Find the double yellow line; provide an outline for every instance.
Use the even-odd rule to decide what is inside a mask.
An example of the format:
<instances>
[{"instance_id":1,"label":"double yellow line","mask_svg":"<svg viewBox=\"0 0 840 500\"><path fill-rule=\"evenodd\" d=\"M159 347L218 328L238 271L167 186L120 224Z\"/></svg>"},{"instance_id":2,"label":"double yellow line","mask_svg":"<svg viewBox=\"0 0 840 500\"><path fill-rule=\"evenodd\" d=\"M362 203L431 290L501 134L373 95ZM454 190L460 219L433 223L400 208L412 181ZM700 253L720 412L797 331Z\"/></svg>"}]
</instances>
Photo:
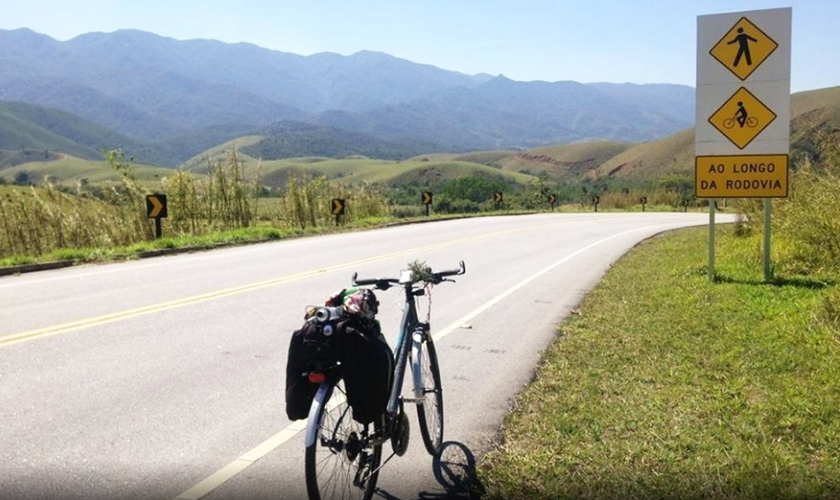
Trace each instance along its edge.
<instances>
[{"instance_id":1,"label":"double yellow line","mask_svg":"<svg viewBox=\"0 0 840 500\"><path fill-rule=\"evenodd\" d=\"M392 259L403 256L425 252L529 230L540 229L552 225L581 221L565 221L557 223L529 226L462 238L445 242L385 254L290 275L208 293L117 312L0 337L0 348L19 344L69 332L125 320L140 316L224 298L281 284L288 283L347 269L354 268L367 264Z\"/></svg>"}]
</instances>

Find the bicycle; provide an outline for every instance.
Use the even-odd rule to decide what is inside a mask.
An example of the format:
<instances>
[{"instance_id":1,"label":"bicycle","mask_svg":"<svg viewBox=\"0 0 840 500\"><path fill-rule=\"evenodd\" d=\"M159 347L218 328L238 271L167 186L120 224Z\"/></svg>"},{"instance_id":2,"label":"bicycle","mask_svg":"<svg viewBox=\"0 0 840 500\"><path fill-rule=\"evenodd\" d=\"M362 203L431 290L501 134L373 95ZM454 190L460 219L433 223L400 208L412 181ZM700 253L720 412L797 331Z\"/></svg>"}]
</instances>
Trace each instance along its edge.
<instances>
[{"instance_id":1,"label":"bicycle","mask_svg":"<svg viewBox=\"0 0 840 500\"><path fill-rule=\"evenodd\" d=\"M311 500L357 498L369 500L373 495L381 468L393 457L404 455L408 447L410 432L408 418L404 410L404 403L416 404L420 430L427 451L434 456L439 450L443 441L443 402L440 374L436 352L428 323L420 321L417 315L416 298L427 294L427 287L449 281L448 277L465 274L465 262L460 261L459 268L435 273L428 269L419 276L410 270L402 271L400 278L359 279L355 272L352 278L353 286L369 286L384 291L395 285L403 288L405 300L400 330L396 345L394 371L386 412L371 424L362 425L353 420L351 407L347 403L345 388L339 370L335 369L324 377L317 390L308 415L305 439L305 470L307 493ZM412 370L413 397L406 398L400 395L409 362ZM382 445L391 441L393 453L382 463Z\"/></svg>"},{"instance_id":2,"label":"bicycle","mask_svg":"<svg viewBox=\"0 0 840 500\"><path fill-rule=\"evenodd\" d=\"M724 128L729 129L733 128L737 122L737 118L728 118L723 122ZM757 126L758 122L757 118L753 117L748 117L744 123L748 128L753 128ZM743 128L743 125L740 127Z\"/></svg>"}]
</instances>

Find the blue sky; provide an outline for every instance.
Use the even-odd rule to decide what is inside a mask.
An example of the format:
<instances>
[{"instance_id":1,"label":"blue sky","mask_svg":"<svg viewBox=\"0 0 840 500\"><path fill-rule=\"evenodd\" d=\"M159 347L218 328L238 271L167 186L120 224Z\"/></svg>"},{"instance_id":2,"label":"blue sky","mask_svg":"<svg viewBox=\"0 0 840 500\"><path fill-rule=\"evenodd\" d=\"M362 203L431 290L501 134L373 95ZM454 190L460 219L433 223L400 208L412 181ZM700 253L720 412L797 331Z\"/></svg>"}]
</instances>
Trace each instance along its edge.
<instances>
[{"instance_id":1,"label":"blue sky","mask_svg":"<svg viewBox=\"0 0 840 500\"><path fill-rule=\"evenodd\" d=\"M503 74L517 80L573 80L587 82L677 83L695 85L696 15L787 6L793 7L792 90L796 91L840 85L840 0L776 0L684 1L530 0L508 1L486 0L309 0L305 1L129 0L0 0L0 29L29 28L64 41L82 33L132 28L180 39L207 38L230 42L248 42L267 48L305 55L328 51L347 55L364 49L384 52L407 59L465 73Z\"/></svg>"}]
</instances>

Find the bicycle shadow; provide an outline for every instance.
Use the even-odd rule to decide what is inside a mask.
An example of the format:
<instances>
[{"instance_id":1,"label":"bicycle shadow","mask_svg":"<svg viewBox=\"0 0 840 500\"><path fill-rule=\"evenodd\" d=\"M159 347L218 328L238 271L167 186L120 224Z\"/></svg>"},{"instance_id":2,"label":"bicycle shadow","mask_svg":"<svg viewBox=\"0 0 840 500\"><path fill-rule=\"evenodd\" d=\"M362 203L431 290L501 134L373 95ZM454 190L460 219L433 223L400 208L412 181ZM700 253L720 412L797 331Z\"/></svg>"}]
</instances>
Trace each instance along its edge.
<instances>
[{"instance_id":1,"label":"bicycle shadow","mask_svg":"<svg viewBox=\"0 0 840 500\"><path fill-rule=\"evenodd\" d=\"M474 454L465 444L454 441L443 442L440 452L433 458L433 470L434 476L444 491L422 491L417 495L416 500L472 500L481 498L484 493L484 489L477 475L476 462ZM393 495L382 489L378 489L375 494L387 500L408 500Z\"/></svg>"}]
</instances>

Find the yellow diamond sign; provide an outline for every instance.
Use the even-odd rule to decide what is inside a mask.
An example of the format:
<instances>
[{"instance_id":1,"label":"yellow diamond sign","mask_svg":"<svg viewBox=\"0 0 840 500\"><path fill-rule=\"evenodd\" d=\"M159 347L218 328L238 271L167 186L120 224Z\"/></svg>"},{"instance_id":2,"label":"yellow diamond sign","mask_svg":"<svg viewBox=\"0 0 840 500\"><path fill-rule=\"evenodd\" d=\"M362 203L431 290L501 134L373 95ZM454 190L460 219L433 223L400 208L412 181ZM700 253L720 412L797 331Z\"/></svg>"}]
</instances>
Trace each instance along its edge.
<instances>
[{"instance_id":1,"label":"yellow diamond sign","mask_svg":"<svg viewBox=\"0 0 840 500\"><path fill-rule=\"evenodd\" d=\"M775 120L776 114L745 88L741 86L708 120L716 129L740 149L744 149L755 138L771 123Z\"/></svg>"},{"instance_id":2,"label":"yellow diamond sign","mask_svg":"<svg viewBox=\"0 0 840 500\"><path fill-rule=\"evenodd\" d=\"M710 51L711 55L740 79L745 80L776 50L778 44L747 18L742 16L737 23L726 33Z\"/></svg>"}]
</instances>

